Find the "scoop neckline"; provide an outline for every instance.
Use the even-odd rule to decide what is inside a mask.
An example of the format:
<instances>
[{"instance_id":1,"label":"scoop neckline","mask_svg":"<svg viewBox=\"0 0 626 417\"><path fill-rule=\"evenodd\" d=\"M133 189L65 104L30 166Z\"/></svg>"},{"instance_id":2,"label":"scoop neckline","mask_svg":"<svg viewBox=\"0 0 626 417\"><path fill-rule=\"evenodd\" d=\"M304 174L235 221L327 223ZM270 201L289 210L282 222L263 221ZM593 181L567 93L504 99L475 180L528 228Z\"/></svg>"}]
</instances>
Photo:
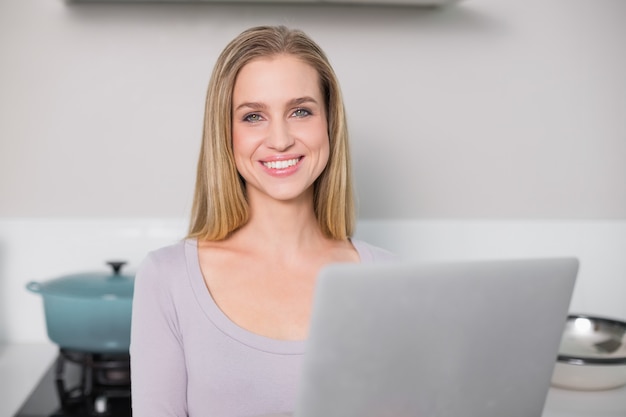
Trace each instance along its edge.
<instances>
[{"instance_id":1,"label":"scoop neckline","mask_svg":"<svg viewBox=\"0 0 626 417\"><path fill-rule=\"evenodd\" d=\"M185 255L187 263L188 273L189 280L199 305L208 320L212 322L214 326L227 336L251 348L261 351L269 353L288 355L300 355L304 353L306 340L288 340L276 339L261 335L248 330L240 326L231 320L219 307L207 288L200 268L197 239L187 239L185 242Z\"/></svg>"}]
</instances>

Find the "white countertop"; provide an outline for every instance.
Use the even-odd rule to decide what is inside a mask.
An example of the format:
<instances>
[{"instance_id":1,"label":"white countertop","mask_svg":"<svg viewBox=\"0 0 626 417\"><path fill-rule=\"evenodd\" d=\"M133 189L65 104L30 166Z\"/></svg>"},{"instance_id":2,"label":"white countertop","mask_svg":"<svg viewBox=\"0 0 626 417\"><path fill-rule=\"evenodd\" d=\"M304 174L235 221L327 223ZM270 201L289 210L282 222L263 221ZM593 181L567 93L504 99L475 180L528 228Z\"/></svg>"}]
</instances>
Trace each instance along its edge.
<instances>
[{"instance_id":1,"label":"white countertop","mask_svg":"<svg viewBox=\"0 0 626 417\"><path fill-rule=\"evenodd\" d=\"M616 389L600 391L577 391L555 388L551 388L549 392L543 415L542 417L626 417L626 387L622 387Z\"/></svg>"},{"instance_id":2,"label":"white countertop","mask_svg":"<svg viewBox=\"0 0 626 417\"><path fill-rule=\"evenodd\" d=\"M13 417L35 387L45 372L55 359L58 352L58 346L51 344L2 344L0 348L0 417Z\"/></svg>"},{"instance_id":3,"label":"white countertop","mask_svg":"<svg viewBox=\"0 0 626 417\"><path fill-rule=\"evenodd\" d=\"M58 350L57 346L52 344L9 344L0 346L0 411L0 417L12 417L19 409L39 380L56 357ZM542 417L626 417L626 386L618 389L603 391L591 392L575 391L551 388L549 392L544 412Z\"/></svg>"}]
</instances>

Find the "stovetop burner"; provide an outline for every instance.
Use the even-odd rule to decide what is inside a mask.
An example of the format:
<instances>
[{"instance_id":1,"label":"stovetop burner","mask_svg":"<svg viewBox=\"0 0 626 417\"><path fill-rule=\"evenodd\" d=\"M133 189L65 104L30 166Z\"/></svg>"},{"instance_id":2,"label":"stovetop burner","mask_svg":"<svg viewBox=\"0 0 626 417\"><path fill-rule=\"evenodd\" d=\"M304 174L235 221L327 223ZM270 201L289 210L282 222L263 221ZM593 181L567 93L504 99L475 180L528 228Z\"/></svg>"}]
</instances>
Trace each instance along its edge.
<instances>
[{"instance_id":1,"label":"stovetop burner","mask_svg":"<svg viewBox=\"0 0 626 417\"><path fill-rule=\"evenodd\" d=\"M89 353L60 349L56 362L49 368L15 417L131 417L130 384L130 358L128 354L107 354Z\"/></svg>"}]
</instances>

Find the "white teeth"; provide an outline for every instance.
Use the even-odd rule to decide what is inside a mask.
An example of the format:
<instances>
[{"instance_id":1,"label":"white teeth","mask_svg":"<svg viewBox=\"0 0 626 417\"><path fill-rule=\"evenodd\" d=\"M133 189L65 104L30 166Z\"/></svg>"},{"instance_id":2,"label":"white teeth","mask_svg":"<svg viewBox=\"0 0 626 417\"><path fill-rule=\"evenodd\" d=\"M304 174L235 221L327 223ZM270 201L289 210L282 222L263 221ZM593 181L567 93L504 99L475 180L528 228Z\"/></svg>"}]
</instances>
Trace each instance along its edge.
<instances>
[{"instance_id":1,"label":"white teeth","mask_svg":"<svg viewBox=\"0 0 626 417\"><path fill-rule=\"evenodd\" d=\"M296 165L299 160L299 158L294 158L296 159L292 159L279 161L263 162L263 165L268 168L273 169L283 169Z\"/></svg>"}]
</instances>

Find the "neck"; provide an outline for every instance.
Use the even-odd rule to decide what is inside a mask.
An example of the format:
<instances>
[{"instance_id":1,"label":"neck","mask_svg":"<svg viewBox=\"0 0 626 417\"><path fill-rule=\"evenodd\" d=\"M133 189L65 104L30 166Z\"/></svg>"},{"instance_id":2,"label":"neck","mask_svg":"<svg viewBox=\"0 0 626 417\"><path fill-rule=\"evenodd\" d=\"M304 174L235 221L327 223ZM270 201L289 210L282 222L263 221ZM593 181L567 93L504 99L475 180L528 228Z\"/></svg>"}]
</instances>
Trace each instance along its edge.
<instances>
[{"instance_id":1,"label":"neck","mask_svg":"<svg viewBox=\"0 0 626 417\"><path fill-rule=\"evenodd\" d=\"M313 194L311 190L295 200L287 201L280 201L268 198L263 195L249 195L250 215L249 222L235 233L236 237L241 239L251 245L259 245L259 248L273 253L290 254L312 249L316 244L325 239L319 227L313 208Z\"/></svg>"}]
</instances>

